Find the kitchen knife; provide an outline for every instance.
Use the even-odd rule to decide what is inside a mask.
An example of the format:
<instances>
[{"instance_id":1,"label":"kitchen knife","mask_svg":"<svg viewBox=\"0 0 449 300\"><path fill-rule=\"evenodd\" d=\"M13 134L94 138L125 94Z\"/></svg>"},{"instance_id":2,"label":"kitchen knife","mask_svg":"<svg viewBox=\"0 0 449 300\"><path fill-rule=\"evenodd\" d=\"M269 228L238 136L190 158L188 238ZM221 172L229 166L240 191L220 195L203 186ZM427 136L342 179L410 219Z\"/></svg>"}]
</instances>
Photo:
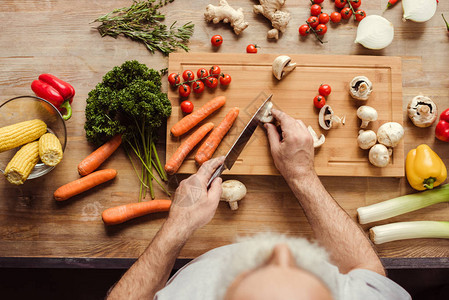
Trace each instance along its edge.
<instances>
[{"instance_id":1,"label":"kitchen knife","mask_svg":"<svg viewBox=\"0 0 449 300\"><path fill-rule=\"evenodd\" d=\"M226 169L230 170L235 162L247 143L250 139L256 128L257 128L261 118L266 114L267 103L272 99L272 93L263 103L252 117L243 130L226 155L224 163L218 167L211 177L208 183L208 189L214 179L222 174L222 172Z\"/></svg>"}]
</instances>

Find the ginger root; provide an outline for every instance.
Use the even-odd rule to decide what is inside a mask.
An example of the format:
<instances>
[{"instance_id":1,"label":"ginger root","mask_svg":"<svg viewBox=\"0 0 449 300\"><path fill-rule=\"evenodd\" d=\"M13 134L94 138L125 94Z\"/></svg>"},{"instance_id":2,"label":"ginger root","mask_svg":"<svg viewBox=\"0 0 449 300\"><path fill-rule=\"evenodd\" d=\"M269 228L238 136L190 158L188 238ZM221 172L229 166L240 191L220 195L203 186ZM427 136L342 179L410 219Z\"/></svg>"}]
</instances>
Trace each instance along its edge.
<instances>
[{"instance_id":1,"label":"ginger root","mask_svg":"<svg viewBox=\"0 0 449 300\"><path fill-rule=\"evenodd\" d=\"M277 40L279 37L279 32L284 33L289 22L290 18L290 13L282 11L281 10L287 0L259 0L260 5L254 5L253 8L254 13L261 14L271 21L273 29L269 30L267 34L267 38L273 38Z\"/></svg>"},{"instance_id":2,"label":"ginger root","mask_svg":"<svg viewBox=\"0 0 449 300\"><path fill-rule=\"evenodd\" d=\"M219 23L221 20L225 23L229 23L233 28L236 35L239 35L243 30L247 28L249 24L244 21L243 8L238 8L237 10L233 8L228 4L226 0L220 0L220 5L218 6L210 5L212 4L207 5L204 15L207 22L213 21L214 24Z\"/></svg>"}]
</instances>

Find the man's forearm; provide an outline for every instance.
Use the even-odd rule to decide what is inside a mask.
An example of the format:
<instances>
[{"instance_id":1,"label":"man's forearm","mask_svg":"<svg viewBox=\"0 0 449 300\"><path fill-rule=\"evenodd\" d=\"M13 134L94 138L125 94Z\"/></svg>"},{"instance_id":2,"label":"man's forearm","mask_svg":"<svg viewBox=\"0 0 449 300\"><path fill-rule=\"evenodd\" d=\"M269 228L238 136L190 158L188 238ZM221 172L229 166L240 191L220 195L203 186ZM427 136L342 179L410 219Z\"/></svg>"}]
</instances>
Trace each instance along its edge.
<instances>
[{"instance_id":1,"label":"man's forearm","mask_svg":"<svg viewBox=\"0 0 449 300\"><path fill-rule=\"evenodd\" d=\"M163 288L169 276L175 261L184 245L191 234L176 226L169 220L167 220L156 235L150 244L136 262L123 276L110 292L107 299L152 299L158 290Z\"/></svg>"},{"instance_id":2,"label":"man's forearm","mask_svg":"<svg viewBox=\"0 0 449 300\"><path fill-rule=\"evenodd\" d=\"M318 177L314 174L309 176L287 179L288 183L304 210L307 218L313 229L316 239L331 253L331 257L341 271L345 273L356 268L364 268L372 270L383 275L385 274L381 263L370 242L359 227L347 214L329 194L321 183Z\"/></svg>"}]
</instances>

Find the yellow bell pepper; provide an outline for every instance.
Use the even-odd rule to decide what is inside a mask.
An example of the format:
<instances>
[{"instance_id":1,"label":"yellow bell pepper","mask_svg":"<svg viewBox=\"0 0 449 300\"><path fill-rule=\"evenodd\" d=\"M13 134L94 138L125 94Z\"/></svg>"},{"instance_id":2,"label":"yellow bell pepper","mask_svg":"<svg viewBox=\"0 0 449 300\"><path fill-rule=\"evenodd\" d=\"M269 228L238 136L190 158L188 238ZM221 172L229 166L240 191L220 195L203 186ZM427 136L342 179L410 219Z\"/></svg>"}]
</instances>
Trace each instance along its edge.
<instances>
[{"instance_id":1,"label":"yellow bell pepper","mask_svg":"<svg viewBox=\"0 0 449 300\"><path fill-rule=\"evenodd\" d=\"M447 169L440 157L426 144L421 144L415 149L410 150L406 158L406 174L409 184L415 189L420 191L433 188L439 185L447 179Z\"/></svg>"}]
</instances>

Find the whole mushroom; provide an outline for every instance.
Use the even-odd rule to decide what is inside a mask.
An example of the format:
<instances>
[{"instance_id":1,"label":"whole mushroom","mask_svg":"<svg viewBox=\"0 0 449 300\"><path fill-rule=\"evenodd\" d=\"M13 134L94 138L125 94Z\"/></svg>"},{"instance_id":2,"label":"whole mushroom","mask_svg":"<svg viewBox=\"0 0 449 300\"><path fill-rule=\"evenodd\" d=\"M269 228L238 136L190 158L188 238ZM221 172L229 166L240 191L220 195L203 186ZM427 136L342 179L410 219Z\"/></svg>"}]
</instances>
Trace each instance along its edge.
<instances>
[{"instance_id":1,"label":"whole mushroom","mask_svg":"<svg viewBox=\"0 0 449 300\"><path fill-rule=\"evenodd\" d=\"M374 166L381 167L386 167L389 163L390 161L390 157L392 153L392 150L381 144L377 144L372 147L371 148L369 152L369 160Z\"/></svg>"},{"instance_id":2,"label":"whole mushroom","mask_svg":"<svg viewBox=\"0 0 449 300\"><path fill-rule=\"evenodd\" d=\"M375 132L371 130L365 130L367 131L361 130L360 129L359 134L357 139L359 147L364 150L369 149L374 145L376 144L377 140L377 136Z\"/></svg>"},{"instance_id":3,"label":"whole mushroom","mask_svg":"<svg viewBox=\"0 0 449 300\"><path fill-rule=\"evenodd\" d=\"M237 210L238 208L238 204L237 202L244 198L247 192L245 185L241 182L237 180L227 180L222 183L222 194L220 200L228 202L229 206L230 206L231 210Z\"/></svg>"},{"instance_id":4,"label":"whole mushroom","mask_svg":"<svg viewBox=\"0 0 449 300\"><path fill-rule=\"evenodd\" d=\"M287 74L292 71L296 68L296 63L292 63L290 57L285 55L281 55L276 58L273 62L272 67L273 75L279 80L280 80Z\"/></svg>"},{"instance_id":5,"label":"whole mushroom","mask_svg":"<svg viewBox=\"0 0 449 300\"><path fill-rule=\"evenodd\" d=\"M379 142L380 143L388 147L395 147L397 146L404 135L404 128L399 123L395 122L388 122L380 126L377 132L377 138Z\"/></svg>"},{"instance_id":6,"label":"whole mushroom","mask_svg":"<svg viewBox=\"0 0 449 300\"><path fill-rule=\"evenodd\" d=\"M431 126L435 121L437 117L438 113L436 104L428 97L422 95L418 95L411 100L408 104L407 109L408 115L411 120L415 126L423 128Z\"/></svg>"},{"instance_id":7,"label":"whole mushroom","mask_svg":"<svg viewBox=\"0 0 449 300\"><path fill-rule=\"evenodd\" d=\"M357 76L352 79L352 80L349 85L350 93L353 98L360 100L367 100L372 91L373 86L371 82L367 77L363 76Z\"/></svg>"},{"instance_id":8,"label":"whole mushroom","mask_svg":"<svg viewBox=\"0 0 449 300\"><path fill-rule=\"evenodd\" d=\"M357 110L357 115L362 121L360 128L366 128L371 121L376 121L378 117L378 114L376 110L372 107L364 105L365 106L360 106Z\"/></svg>"}]
</instances>

